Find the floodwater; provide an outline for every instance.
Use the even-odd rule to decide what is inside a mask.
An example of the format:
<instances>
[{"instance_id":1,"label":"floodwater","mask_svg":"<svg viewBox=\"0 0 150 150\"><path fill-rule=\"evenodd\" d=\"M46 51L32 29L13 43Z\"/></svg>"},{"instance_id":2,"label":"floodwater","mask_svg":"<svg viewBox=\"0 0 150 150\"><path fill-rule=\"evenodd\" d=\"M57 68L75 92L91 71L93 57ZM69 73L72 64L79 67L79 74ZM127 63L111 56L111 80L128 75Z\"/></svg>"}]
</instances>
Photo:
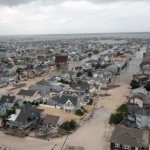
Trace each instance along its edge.
<instances>
[{"instance_id":1,"label":"floodwater","mask_svg":"<svg viewBox=\"0 0 150 150\"><path fill-rule=\"evenodd\" d=\"M125 83L129 84L131 81L134 73L135 74L136 74L140 72L140 66L139 66L143 59L143 54L146 50L146 48L141 48L141 49L138 53L137 51L134 57L131 61L129 61L128 67L123 69L122 71L121 69L120 75L116 78L115 82L116 84Z\"/></svg>"},{"instance_id":2,"label":"floodwater","mask_svg":"<svg viewBox=\"0 0 150 150\"><path fill-rule=\"evenodd\" d=\"M105 54L108 52L112 52L113 50L114 49L109 49L104 51L103 51L98 54L94 55L93 55L90 57L88 57L80 61L68 61L70 62L66 65L62 65L59 69L55 70L54 69L51 73L50 71L50 76L55 76L59 74L63 71L69 71L73 68L74 68L83 64L87 61L92 60L90 59L95 59L96 60L100 58L100 55Z\"/></svg>"},{"instance_id":3,"label":"floodwater","mask_svg":"<svg viewBox=\"0 0 150 150\"><path fill-rule=\"evenodd\" d=\"M142 61L143 57L143 54L146 50L146 48L141 48L141 50L135 53L135 55L132 60L130 60L127 67L122 70L121 70L120 74L116 79L114 83L114 84L118 84L123 83L129 84L132 79L133 74L139 73L140 69L140 67L139 66ZM62 65L59 69L55 70L50 73L50 76L55 76L59 74L63 71L68 71L75 67L80 66L80 65L85 63L87 61L93 59L98 59L102 53L103 54L104 54L110 51L112 51L112 49L110 49L105 51L104 51L96 55L91 56L93 57L88 57L80 61L71 61L66 65Z\"/></svg>"}]
</instances>

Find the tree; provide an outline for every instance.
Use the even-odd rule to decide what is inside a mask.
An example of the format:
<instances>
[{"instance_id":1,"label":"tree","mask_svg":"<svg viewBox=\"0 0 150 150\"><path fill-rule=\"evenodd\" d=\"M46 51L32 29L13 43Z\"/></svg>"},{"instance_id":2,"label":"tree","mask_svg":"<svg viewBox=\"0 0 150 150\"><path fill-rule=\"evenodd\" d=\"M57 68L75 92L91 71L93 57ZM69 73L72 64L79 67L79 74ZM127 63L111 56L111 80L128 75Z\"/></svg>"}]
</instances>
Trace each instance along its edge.
<instances>
[{"instance_id":1,"label":"tree","mask_svg":"<svg viewBox=\"0 0 150 150\"><path fill-rule=\"evenodd\" d=\"M64 123L63 124L61 127L63 129L68 132L69 131L74 130L76 127L76 122L73 120L69 121L67 121Z\"/></svg>"},{"instance_id":2,"label":"tree","mask_svg":"<svg viewBox=\"0 0 150 150\"><path fill-rule=\"evenodd\" d=\"M83 74L80 72L79 72L77 73L77 77L79 77Z\"/></svg>"},{"instance_id":3,"label":"tree","mask_svg":"<svg viewBox=\"0 0 150 150\"><path fill-rule=\"evenodd\" d=\"M147 91L150 91L150 82L148 83L147 83L145 87Z\"/></svg>"},{"instance_id":4,"label":"tree","mask_svg":"<svg viewBox=\"0 0 150 150\"><path fill-rule=\"evenodd\" d=\"M23 71L22 68L17 68L16 72L18 76L18 79L20 79L20 73Z\"/></svg>"},{"instance_id":5,"label":"tree","mask_svg":"<svg viewBox=\"0 0 150 150\"><path fill-rule=\"evenodd\" d=\"M79 116L83 116L84 114L84 110L80 109L76 110L75 114Z\"/></svg>"},{"instance_id":6,"label":"tree","mask_svg":"<svg viewBox=\"0 0 150 150\"><path fill-rule=\"evenodd\" d=\"M112 113L109 119L109 124L119 124L123 119L123 117L122 113L114 113L116 114Z\"/></svg>"},{"instance_id":7,"label":"tree","mask_svg":"<svg viewBox=\"0 0 150 150\"><path fill-rule=\"evenodd\" d=\"M134 89L139 88L140 87L140 83L135 80L132 80L130 84L131 88Z\"/></svg>"},{"instance_id":8,"label":"tree","mask_svg":"<svg viewBox=\"0 0 150 150\"><path fill-rule=\"evenodd\" d=\"M119 113L123 113L121 114L126 115L128 111L128 109L127 104L123 104L116 109L116 111Z\"/></svg>"},{"instance_id":9,"label":"tree","mask_svg":"<svg viewBox=\"0 0 150 150\"><path fill-rule=\"evenodd\" d=\"M125 115L126 115L128 111L127 104L123 104L116 109L116 113L112 113L109 119L109 124L119 124L123 119Z\"/></svg>"},{"instance_id":10,"label":"tree","mask_svg":"<svg viewBox=\"0 0 150 150\"><path fill-rule=\"evenodd\" d=\"M93 77L93 72L90 68L87 72L88 77Z\"/></svg>"},{"instance_id":11,"label":"tree","mask_svg":"<svg viewBox=\"0 0 150 150\"><path fill-rule=\"evenodd\" d=\"M88 57L91 57L92 55L92 53L88 53Z\"/></svg>"}]
</instances>

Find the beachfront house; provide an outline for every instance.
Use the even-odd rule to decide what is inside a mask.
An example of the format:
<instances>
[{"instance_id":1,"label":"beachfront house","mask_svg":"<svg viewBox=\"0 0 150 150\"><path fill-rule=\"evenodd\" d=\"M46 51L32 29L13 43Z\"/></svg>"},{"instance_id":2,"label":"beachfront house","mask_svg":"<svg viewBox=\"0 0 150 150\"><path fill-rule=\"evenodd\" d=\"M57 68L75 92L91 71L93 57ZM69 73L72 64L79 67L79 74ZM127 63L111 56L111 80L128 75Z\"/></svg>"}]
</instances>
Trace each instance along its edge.
<instances>
[{"instance_id":1,"label":"beachfront house","mask_svg":"<svg viewBox=\"0 0 150 150\"><path fill-rule=\"evenodd\" d=\"M64 118L59 116L50 115L46 115L46 116L43 121L42 124L42 126L49 128L58 129L60 125L61 126L64 122Z\"/></svg>"},{"instance_id":2,"label":"beachfront house","mask_svg":"<svg viewBox=\"0 0 150 150\"><path fill-rule=\"evenodd\" d=\"M16 98L15 96L6 95L2 95L2 97L0 99L0 116L2 116L6 114L7 110L13 109L11 108L14 106Z\"/></svg>"},{"instance_id":3,"label":"beachfront house","mask_svg":"<svg viewBox=\"0 0 150 150\"><path fill-rule=\"evenodd\" d=\"M11 115L7 118L6 125L10 128L16 128L22 130L28 129L29 130L33 128L38 125L38 124L41 120L43 115L42 114L43 110L41 109L32 108L28 110L24 109L16 109L16 113Z\"/></svg>"},{"instance_id":4,"label":"beachfront house","mask_svg":"<svg viewBox=\"0 0 150 150\"><path fill-rule=\"evenodd\" d=\"M110 140L110 150L149 150L149 144L150 146L149 139L149 131L143 131L139 129L125 127L121 126L117 126L113 132L113 133Z\"/></svg>"},{"instance_id":5,"label":"beachfront house","mask_svg":"<svg viewBox=\"0 0 150 150\"><path fill-rule=\"evenodd\" d=\"M40 100L42 98L41 93L39 93L38 91L26 90L22 90L24 89L20 90L16 96L17 98L23 100L23 101L27 101L32 102Z\"/></svg>"}]
</instances>

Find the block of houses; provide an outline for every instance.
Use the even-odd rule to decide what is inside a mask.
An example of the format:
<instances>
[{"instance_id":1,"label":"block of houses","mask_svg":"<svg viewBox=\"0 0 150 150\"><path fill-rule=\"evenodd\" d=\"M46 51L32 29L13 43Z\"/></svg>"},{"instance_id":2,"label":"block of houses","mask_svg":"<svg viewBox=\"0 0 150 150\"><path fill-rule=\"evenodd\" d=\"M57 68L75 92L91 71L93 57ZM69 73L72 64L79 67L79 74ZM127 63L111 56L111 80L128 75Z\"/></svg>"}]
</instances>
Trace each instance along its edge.
<instances>
[{"instance_id":1,"label":"block of houses","mask_svg":"<svg viewBox=\"0 0 150 150\"><path fill-rule=\"evenodd\" d=\"M130 128L122 126L117 126L113 132L110 140L110 150L128 150L126 149L131 150L149 150L149 144L150 146L149 139L149 131L144 131L140 129Z\"/></svg>"},{"instance_id":2,"label":"block of houses","mask_svg":"<svg viewBox=\"0 0 150 150\"><path fill-rule=\"evenodd\" d=\"M16 96L17 98L23 100L23 101L27 101L31 102L36 101L41 99L41 93L37 92L39 91L25 90L21 89Z\"/></svg>"},{"instance_id":3,"label":"block of houses","mask_svg":"<svg viewBox=\"0 0 150 150\"><path fill-rule=\"evenodd\" d=\"M46 115L46 116L43 121L42 124L42 126L49 128L58 129L60 125L61 126L64 122L64 118L59 116L51 115Z\"/></svg>"},{"instance_id":4,"label":"block of houses","mask_svg":"<svg viewBox=\"0 0 150 150\"><path fill-rule=\"evenodd\" d=\"M49 105L54 108L62 109L66 112L72 112L74 113L78 108L79 110L80 104L80 102L78 97L77 96L67 95L59 95L61 96L56 96L51 99L52 100L47 101L47 105Z\"/></svg>"},{"instance_id":5,"label":"block of houses","mask_svg":"<svg viewBox=\"0 0 150 150\"><path fill-rule=\"evenodd\" d=\"M7 110L11 109L14 105L16 100L16 97L14 96L6 95L2 95L2 97L0 99L0 116L1 116L5 115Z\"/></svg>"},{"instance_id":6,"label":"block of houses","mask_svg":"<svg viewBox=\"0 0 150 150\"><path fill-rule=\"evenodd\" d=\"M41 109L32 108L28 110L22 109L16 109L16 113L14 114L13 114L7 118L6 125L11 128L16 128L22 130L28 129L29 130L33 128L38 125L38 123L42 120L43 116L42 112L44 111Z\"/></svg>"}]
</instances>

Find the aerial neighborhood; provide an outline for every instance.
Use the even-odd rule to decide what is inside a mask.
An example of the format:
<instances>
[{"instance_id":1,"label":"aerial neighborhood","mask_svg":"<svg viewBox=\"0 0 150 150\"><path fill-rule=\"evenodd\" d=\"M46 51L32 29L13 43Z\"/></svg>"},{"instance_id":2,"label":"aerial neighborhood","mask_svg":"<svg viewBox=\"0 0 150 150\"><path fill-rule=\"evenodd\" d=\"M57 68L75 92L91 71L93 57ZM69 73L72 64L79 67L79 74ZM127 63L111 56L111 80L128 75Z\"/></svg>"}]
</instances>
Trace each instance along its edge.
<instances>
[{"instance_id":1,"label":"aerial neighborhood","mask_svg":"<svg viewBox=\"0 0 150 150\"><path fill-rule=\"evenodd\" d=\"M138 66L139 68L138 72L134 72L134 67L129 80L130 91L126 95L126 102L119 107L123 107L125 112L115 112L110 113L110 118L106 122L114 128L108 143L110 150L122 150L126 149L135 150L149 150L150 144L149 140L150 136L149 132L150 126L150 80L149 76L150 70L150 48L145 40L119 39L114 40L110 39L108 40L95 38L93 39L87 39L58 40L54 41L15 41L0 42L0 107L1 129L5 134L23 137L28 136L48 140L66 136L76 132L86 124L92 117L97 109L103 109L102 107L98 108L97 102L102 100L103 98L111 97L108 92L118 86L118 79L121 83L128 77L122 72L127 71L131 61L135 59L137 53L141 52L144 48L145 51L142 54L142 60ZM114 118L118 115L122 115L120 117Z\"/></svg>"}]
</instances>

